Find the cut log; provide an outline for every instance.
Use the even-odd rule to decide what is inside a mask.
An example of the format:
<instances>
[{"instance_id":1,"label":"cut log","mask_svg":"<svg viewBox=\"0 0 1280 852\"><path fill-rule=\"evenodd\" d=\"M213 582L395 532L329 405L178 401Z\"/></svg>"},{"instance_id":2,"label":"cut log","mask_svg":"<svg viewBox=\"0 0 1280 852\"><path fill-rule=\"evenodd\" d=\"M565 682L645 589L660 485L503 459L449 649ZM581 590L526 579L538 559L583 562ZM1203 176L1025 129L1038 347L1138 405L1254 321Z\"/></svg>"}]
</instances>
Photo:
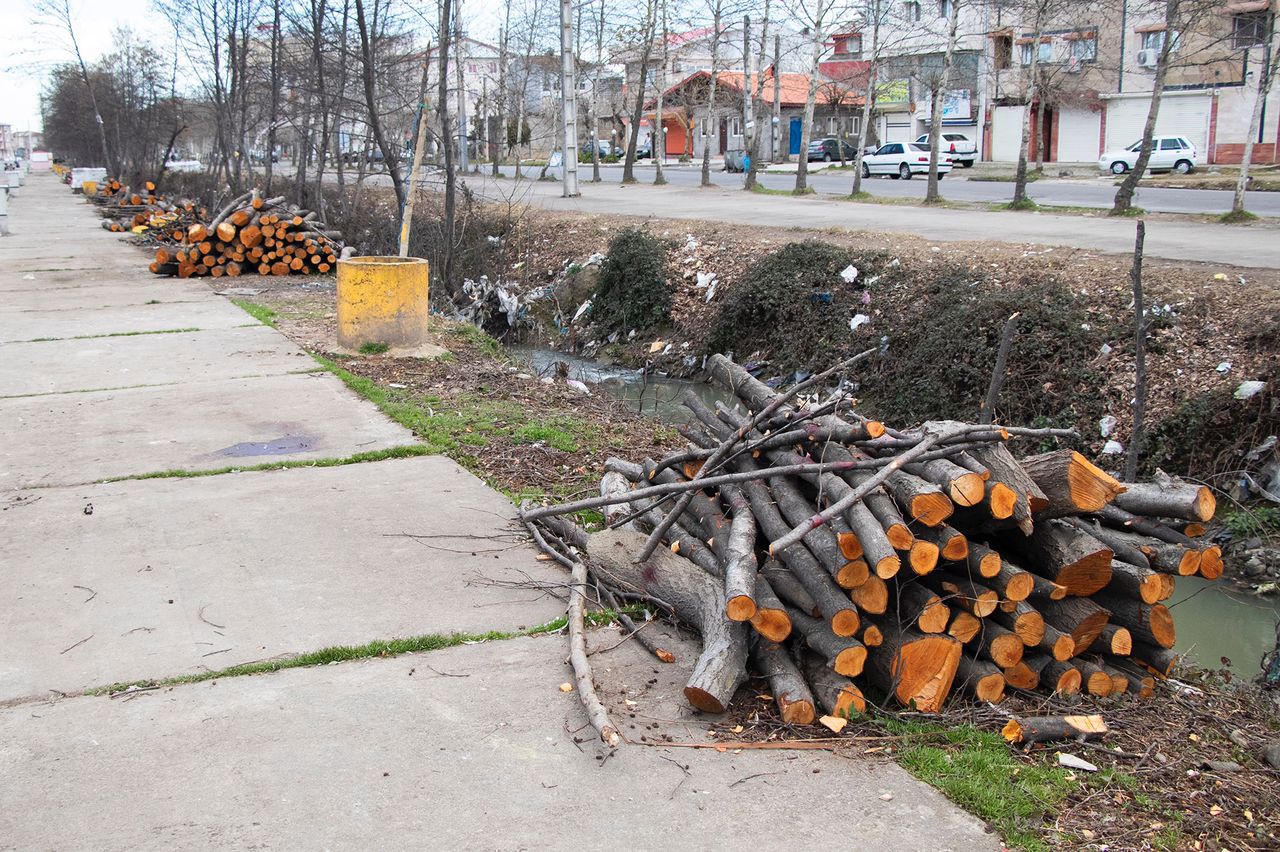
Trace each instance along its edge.
<instances>
[{"instance_id":1,"label":"cut log","mask_svg":"<svg viewBox=\"0 0 1280 852\"><path fill-rule=\"evenodd\" d=\"M768 679L773 696L781 717L785 723L795 725L810 725L816 720L814 697L810 691L805 679L787 651L781 645L765 640L756 642L751 654L752 664L759 674Z\"/></svg>"},{"instance_id":2,"label":"cut log","mask_svg":"<svg viewBox=\"0 0 1280 852\"><path fill-rule=\"evenodd\" d=\"M1030 745L1035 743L1071 739L1089 740L1105 735L1109 731L1101 715L1021 717L1010 720L1001 732L1009 743Z\"/></svg>"},{"instance_id":3,"label":"cut log","mask_svg":"<svg viewBox=\"0 0 1280 852\"><path fill-rule=\"evenodd\" d=\"M1001 571L1002 566L1000 554L983 544L969 540L966 561L971 573L983 578L991 578L997 576Z\"/></svg>"},{"instance_id":4,"label":"cut log","mask_svg":"<svg viewBox=\"0 0 1280 852\"><path fill-rule=\"evenodd\" d=\"M889 533L865 502L857 502L845 514L845 519L860 545L862 551L861 555L876 574L884 580L896 575L901 567L901 562L890 539ZM902 538L896 532L894 537Z\"/></svg>"},{"instance_id":5,"label":"cut log","mask_svg":"<svg viewBox=\"0 0 1280 852\"><path fill-rule=\"evenodd\" d=\"M940 550L937 545L922 538L915 538L907 555L907 561L915 575L926 575L935 569L938 563L940 555Z\"/></svg>"},{"instance_id":6,"label":"cut log","mask_svg":"<svg viewBox=\"0 0 1280 852\"><path fill-rule=\"evenodd\" d=\"M1081 675L1084 689L1088 694L1100 697L1106 697L1112 693L1114 686L1110 675L1094 662L1084 659L1078 659L1074 662Z\"/></svg>"},{"instance_id":7,"label":"cut log","mask_svg":"<svg viewBox=\"0 0 1280 852\"><path fill-rule=\"evenodd\" d=\"M1216 500L1208 487L1185 482L1160 472L1154 482L1125 484L1126 491L1114 501L1121 508L1136 515L1176 518L1194 522L1205 523L1213 519L1216 509Z\"/></svg>"},{"instance_id":8,"label":"cut log","mask_svg":"<svg viewBox=\"0 0 1280 852\"><path fill-rule=\"evenodd\" d=\"M1012 612L1006 611L1001 607L990 616L990 620L1016 634L1025 646L1034 648L1040 646L1044 638L1045 624L1041 613L1024 602L1017 602Z\"/></svg>"},{"instance_id":9,"label":"cut log","mask_svg":"<svg viewBox=\"0 0 1280 852\"><path fill-rule=\"evenodd\" d=\"M1096 653L1102 653L1122 657L1127 656L1131 653L1133 644L1132 635L1127 628L1109 622L1103 629L1095 640L1090 650Z\"/></svg>"},{"instance_id":10,"label":"cut log","mask_svg":"<svg viewBox=\"0 0 1280 852\"><path fill-rule=\"evenodd\" d=\"M1065 587L1068 594L1082 597L1091 595L1105 587L1110 580L1113 552L1098 540L1060 519L1037 524L1032 535L1028 537L1010 536L1005 539L1008 545L1025 556L1024 567Z\"/></svg>"},{"instance_id":11,"label":"cut log","mask_svg":"<svg viewBox=\"0 0 1280 852\"><path fill-rule=\"evenodd\" d=\"M1170 675L1182 656L1169 649L1135 640L1129 658L1143 667L1161 679L1166 679Z\"/></svg>"},{"instance_id":12,"label":"cut log","mask_svg":"<svg viewBox=\"0 0 1280 852\"><path fill-rule=\"evenodd\" d=\"M1038 602L1061 600L1067 596L1067 591L1066 587L1032 573L1033 588L1029 599Z\"/></svg>"},{"instance_id":13,"label":"cut log","mask_svg":"<svg viewBox=\"0 0 1280 852\"><path fill-rule=\"evenodd\" d=\"M1098 525L1091 525L1087 528L1089 535L1106 544L1117 554L1125 554L1124 561L1144 567L1181 576L1189 576L1196 573L1202 561L1202 553L1198 547L1185 547L1157 539ZM1140 562L1133 555L1135 550L1142 555Z\"/></svg>"},{"instance_id":14,"label":"cut log","mask_svg":"<svg viewBox=\"0 0 1280 852\"><path fill-rule=\"evenodd\" d=\"M918 539L928 542L936 546L942 559L953 562L966 560L969 552L969 543L967 538L957 530L945 524L941 524L935 527L924 527L917 534Z\"/></svg>"},{"instance_id":15,"label":"cut log","mask_svg":"<svg viewBox=\"0 0 1280 852\"><path fill-rule=\"evenodd\" d=\"M935 572L924 579L927 585L942 596L944 603L962 608L980 618L984 618L994 612L999 602L998 593L966 577L945 572Z\"/></svg>"},{"instance_id":16,"label":"cut log","mask_svg":"<svg viewBox=\"0 0 1280 852\"><path fill-rule=\"evenodd\" d=\"M850 598L862 611L877 615L885 613L888 607L888 587L884 580L872 574L867 578L866 582L850 591Z\"/></svg>"},{"instance_id":17,"label":"cut log","mask_svg":"<svg viewBox=\"0 0 1280 852\"><path fill-rule=\"evenodd\" d=\"M867 649L861 642L851 637L837 636L826 622L813 618L793 609L789 613L794 628L803 638L808 647L824 658L828 667L840 674L850 677L857 677L863 671L867 658Z\"/></svg>"},{"instance_id":18,"label":"cut log","mask_svg":"<svg viewBox=\"0 0 1280 852\"><path fill-rule=\"evenodd\" d=\"M721 492L732 512L732 521L719 554L724 576L726 603L726 614L732 621L750 621L756 614L757 606L754 595L758 565L755 548L757 526L746 497L736 485L725 485Z\"/></svg>"},{"instance_id":19,"label":"cut log","mask_svg":"<svg viewBox=\"0 0 1280 852\"><path fill-rule=\"evenodd\" d=\"M897 588L898 598L895 615L900 623L907 625L927 634L944 632L950 620L950 610L937 595L919 583L913 582L900 583Z\"/></svg>"},{"instance_id":20,"label":"cut log","mask_svg":"<svg viewBox=\"0 0 1280 852\"><path fill-rule=\"evenodd\" d=\"M1002 521L1013 517L1018 503L1018 495L1013 489L1001 482L989 479L985 484L985 491L984 504L993 519Z\"/></svg>"},{"instance_id":21,"label":"cut log","mask_svg":"<svg viewBox=\"0 0 1280 852\"><path fill-rule=\"evenodd\" d=\"M1049 688L1052 692L1063 695L1074 695L1080 692L1083 680L1079 670L1068 662L1056 660L1046 653L1023 658L1027 664L1038 671L1041 684Z\"/></svg>"},{"instance_id":22,"label":"cut log","mask_svg":"<svg viewBox=\"0 0 1280 852\"><path fill-rule=\"evenodd\" d=\"M877 647L883 643L883 636L878 627L868 621L864 620L856 637L868 648Z\"/></svg>"},{"instance_id":23,"label":"cut log","mask_svg":"<svg viewBox=\"0 0 1280 852\"><path fill-rule=\"evenodd\" d=\"M804 653L801 658L801 669L812 690L812 694L825 714L842 718L851 718L866 711L866 701L861 691L853 681L836 673L818 657L811 653Z\"/></svg>"},{"instance_id":24,"label":"cut log","mask_svg":"<svg viewBox=\"0 0 1280 852\"><path fill-rule=\"evenodd\" d=\"M947 459L936 459L920 464L907 466L908 472L940 487L953 504L962 507L972 507L981 504L986 494L985 482L981 475L968 470Z\"/></svg>"},{"instance_id":25,"label":"cut log","mask_svg":"<svg viewBox=\"0 0 1280 852\"><path fill-rule=\"evenodd\" d=\"M1122 695L1130 691L1130 681L1128 676L1106 663L1100 658L1097 662L1103 672L1107 674L1111 681L1111 695Z\"/></svg>"},{"instance_id":26,"label":"cut log","mask_svg":"<svg viewBox=\"0 0 1280 852\"><path fill-rule=\"evenodd\" d=\"M1078 529L1082 530L1103 543L1113 551L1114 558L1142 568L1151 568L1150 563L1146 555L1131 538L1125 535L1120 531L1103 526L1096 522L1089 522L1082 518L1069 518L1068 522Z\"/></svg>"},{"instance_id":27,"label":"cut log","mask_svg":"<svg viewBox=\"0 0 1280 852\"><path fill-rule=\"evenodd\" d=\"M1110 612L1088 598L1067 598L1060 601L1048 602L1039 606L1046 623L1046 636L1049 636L1047 627L1051 626L1069 635L1074 645L1074 653L1078 654L1086 651L1097 637L1110 618Z\"/></svg>"},{"instance_id":28,"label":"cut log","mask_svg":"<svg viewBox=\"0 0 1280 852\"><path fill-rule=\"evenodd\" d=\"M586 550L591 560L611 583L664 601L674 607L680 619L695 626L702 638L703 648L684 691L688 703L703 712L720 713L727 707L738 687L744 681L747 655L747 627L724 617L725 603L722 584L689 561L662 549L657 550L645 562L635 563L634 557L645 545L645 536L627 530L606 530L586 537Z\"/></svg>"},{"instance_id":29,"label":"cut log","mask_svg":"<svg viewBox=\"0 0 1280 852\"><path fill-rule=\"evenodd\" d=\"M958 663L955 679L956 687L980 700L994 703L1002 700L1006 683L1004 675L1000 669L986 660L978 660L962 653Z\"/></svg>"},{"instance_id":30,"label":"cut log","mask_svg":"<svg viewBox=\"0 0 1280 852\"><path fill-rule=\"evenodd\" d=\"M983 620L962 609L952 609L950 621L947 626L947 634L962 643L967 644L979 633L983 625Z\"/></svg>"},{"instance_id":31,"label":"cut log","mask_svg":"<svg viewBox=\"0 0 1280 852\"><path fill-rule=\"evenodd\" d=\"M1040 682L1040 672L1027 663L1027 658L1025 657L1015 665L1002 670L1006 684L1010 687L1028 691L1036 689ZM1047 655L1042 655L1047 660Z\"/></svg>"},{"instance_id":32,"label":"cut log","mask_svg":"<svg viewBox=\"0 0 1280 852\"><path fill-rule=\"evenodd\" d=\"M1124 490L1124 486L1076 451L1064 449L1021 459L1019 463L1044 494L1047 504L1036 514L1036 518L1055 518L1094 512L1111 502Z\"/></svg>"},{"instance_id":33,"label":"cut log","mask_svg":"<svg viewBox=\"0 0 1280 852\"><path fill-rule=\"evenodd\" d=\"M950 498L936 485L904 471L899 470L894 472L885 483L886 488L898 505L903 507L912 520L918 521L928 526L935 526L946 520L954 512L954 505Z\"/></svg>"},{"instance_id":34,"label":"cut log","mask_svg":"<svg viewBox=\"0 0 1280 852\"><path fill-rule=\"evenodd\" d=\"M792 625L784 604L778 597L762 572L756 575L754 596L756 610L750 621L751 625L760 635L773 642L782 642L791 634Z\"/></svg>"},{"instance_id":35,"label":"cut log","mask_svg":"<svg viewBox=\"0 0 1280 852\"><path fill-rule=\"evenodd\" d=\"M1043 635L1041 641L1036 647L1049 654L1057 661L1068 661L1076 654L1076 643L1070 634L1062 631L1045 621L1043 628Z\"/></svg>"},{"instance_id":36,"label":"cut log","mask_svg":"<svg viewBox=\"0 0 1280 852\"><path fill-rule=\"evenodd\" d=\"M1163 648L1172 648L1176 638L1173 620L1169 610L1161 604L1148 605L1134 599L1113 595L1098 595L1095 599L1099 605L1107 608L1111 613L1110 618L1112 622L1128 629L1134 640L1156 645Z\"/></svg>"},{"instance_id":37,"label":"cut log","mask_svg":"<svg viewBox=\"0 0 1280 852\"><path fill-rule=\"evenodd\" d=\"M776 560L771 558L761 566L760 575L768 582L770 587L784 603L813 617L821 617L821 612L811 596L790 570Z\"/></svg>"},{"instance_id":38,"label":"cut log","mask_svg":"<svg viewBox=\"0 0 1280 852\"><path fill-rule=\"evenodd\" d=\"M1169 598L1174 591L1175 581L1172 575L1138 567L1118 560L1112 560L1112 577L1104 591L1108 594L1136 598L1148 604L1154 604Z\"/></svg>"},{"instance_id":39,"label":"cut log","mask_svg":"<svg viewBox=\"0 0 1280 852\"><path fill-rule=\"evenodd\" d=\"M892 498L881 487L871 492L864 498L863 503L881 525L892 547L896 550L909 550L914 538Z\"/></svg>"},{"instance_id":40,"label":"cut log","mask_svg":"<svg viewBox=\"0 0 1280 852\"><path fill-rule=\"evenodd\" d=\"M1116 658L1106 658L1109 669L1125 676L1129 683L1129 692L1145 699L1154 694L1156 680L1155 676L1136 667L1127 660L1123 660Z\"/></svg>"},{"instance_id":41,"label":"cut log","mask_svg":"<svg viewBox=\"0 0 1280 852\"><path fill-rule=\"evenodd\" d=\"M865 584L871 574L870 566L864 559L858 558L845 563L836 573L835 578L837 585L844 589L853 589Z\"/></svg>"},{"instance_id":42,"label":"cut log","mask_svg":"<svg viewBox=\"0 0 1280 852\"><path fill-rule=\"evenodd\" d=\"M903 705L928 714L940 711L951 688L961 655L961 645L949 636L935 634L927 635L901 628L890 618L875 621L884 636L884 643L869 652L867 670L870 678L879 688L893 695Z\"/></svg>"},{"instance_id":43,"label":"cut log","mask_svg":"<svg viewBox=\"0 0 1280 852\"><path fill-rule=\"evenodd\" d=\"M1015 633L988 619L971 645L977 655L990 660L1002 669L1011 667L1021 660L1025 652L1023 641Z\"/></svg>"},{"instance_id":44,"label":"cut log","mask_svg":"<svg viewBox=\"0 0 1280 852\"><path fill-rule=\"evenodd\" d=\"M1017 602L1026 600L1035 589L1035 578L1028 572L1023 570L1012 563L1002 560L997 556L996 561L999 566L998 572L992 576L985 578L984 583L996 591L1006 600Z\"/></svg>"}]
</instances>

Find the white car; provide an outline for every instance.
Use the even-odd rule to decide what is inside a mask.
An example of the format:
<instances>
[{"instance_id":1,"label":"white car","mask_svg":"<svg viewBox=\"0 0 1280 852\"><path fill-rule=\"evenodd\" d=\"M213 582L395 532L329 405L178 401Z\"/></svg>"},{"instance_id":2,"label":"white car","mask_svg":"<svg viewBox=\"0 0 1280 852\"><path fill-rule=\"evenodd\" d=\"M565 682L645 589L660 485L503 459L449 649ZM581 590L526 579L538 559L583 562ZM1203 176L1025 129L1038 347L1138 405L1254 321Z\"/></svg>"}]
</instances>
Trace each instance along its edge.
<instances>
[{"instance_id":1,"label":"white car","mask_svg":"<svg viewBox=\"0 0 1280 852\"><path fill-rule=\"evenodd\" d=\"M942 132L940 142L940 153L945 153L950 157L953 163L968 168L973 166L977 157L977 150L976 143L963 134L950 132ZM915 139L915 144L928 146L929 142L928 133Z\"/></svg>"},{"instance_id":2,"label":"white car","mask_svg":"<svg viewBox=\"0 0 1280 852\"><path fill-rule=\"evenodd\" d=\"M895 179L909 180L915 174L925 174L929 173L930 150L928 145L898 142L881 145L874 153L863 156L862 173L864 178L874 175L887 175ZM952 170L953 166L949 155L940 151L937 168L939 180Z\"/></svg>"},{"instance_id":3,"label":"white car","mask_svg":"<svg viewBox=\"0 0 1280 852\"><path fill-rule=\"evenodd\" d=\"M1152 148L1147 168L1152 172L1172 170L1182 174L1188 174L1197 167L1197 150L1185 137L1169 136L1155 136L1152 141ZM1140 140L1123 149L1104 152L1098 160L1098 169L1118 175L1124 174L1135 167L1141 147Z\"/></svg>"}]
</instances>

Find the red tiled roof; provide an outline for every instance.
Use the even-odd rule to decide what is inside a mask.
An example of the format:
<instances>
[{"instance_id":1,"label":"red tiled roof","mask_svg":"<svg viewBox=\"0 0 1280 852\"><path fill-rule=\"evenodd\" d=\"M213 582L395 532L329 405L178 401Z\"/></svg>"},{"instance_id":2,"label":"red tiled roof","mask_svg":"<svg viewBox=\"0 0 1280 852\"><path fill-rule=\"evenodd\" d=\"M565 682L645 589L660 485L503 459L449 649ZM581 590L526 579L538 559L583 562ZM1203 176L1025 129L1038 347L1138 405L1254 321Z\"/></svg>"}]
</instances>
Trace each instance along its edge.
<instances>
[{"instance_id":1,"label":"red tiled roof","mask_svg":"<svg viewBox=\"0 0 1280 852\"><path fill-rule=\"evenodd\" d=\"M779 101L782 107L803 107L807 99L809 75L801 73L784 73L779 76ZM717 73L717 87L732 89L741 92L743 87L743 74L739 71L722 71ZM664 96L677 91L697 80L710 78L710 71L698 71L667 89ZM772 104L774 99L774 78L772 73L766 72L761 98L764 102ZM862 100L858 95L850 94L843 99L844 104L853 105L860 104Z\"/></svg>"}]
</instances>

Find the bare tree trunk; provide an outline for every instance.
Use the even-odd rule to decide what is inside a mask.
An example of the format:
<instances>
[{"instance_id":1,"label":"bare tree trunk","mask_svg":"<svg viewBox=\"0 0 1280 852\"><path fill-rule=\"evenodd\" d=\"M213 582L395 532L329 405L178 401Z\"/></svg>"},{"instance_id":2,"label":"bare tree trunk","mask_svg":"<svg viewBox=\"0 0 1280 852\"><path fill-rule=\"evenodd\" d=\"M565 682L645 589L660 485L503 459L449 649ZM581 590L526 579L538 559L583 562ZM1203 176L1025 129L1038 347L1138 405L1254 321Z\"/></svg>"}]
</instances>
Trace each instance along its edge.
<instances>
[{"instance_id":1,"label":"bare tree trunk","mask_svg":"<svg viewBox=\"0 0 1280 852\"><path fill-rule=\"evenodd\" d=\"M754 88L750 118L753 124L753 130L750 135L750 144L747 148L749 159L746 183L748 189L753 189L757 184L757 175L759 167L761 143L766 112L763 106L764 70L766 66L770 8L770 0L765 0L762 15L758 55L756 60Z\"/></svg>"},{"instance_id":2,"label":"bare tree trunk","mask_svg":"<svg viewBox=\"0 0 1280 852\"><path fill-rule=\"evenodd\" d=\"M703 153L701 173L701 187L712 187L710 172L710 154L713 135L718 137L715 115L715 106L719 69L719 50L722 33L722 2L717 2L714 8L712 40L712 51L708 101L703 126Z\"/></svg>"},{"instance_id":3,"label":"bare tree trunk","mask_svg":"<svg viewBox=\"0 0 1280 852\"><path fill-rule=\"evenodd\" d=\"M385 139L378 110L374 76L376 60L373 41L366 22L362 0L355 0L358 27L361 44L361 57L365 99L368 115L368 120L376 143L383 156L384 161L390 173L399 208L403 208L406 198L405 188L398 169L394 167L397 160L395 152ZM449 10L451 0L442 0L444 11ZM441 38L442 43L447 41L448 35Z\"/></svg>"},{"instance_id":4,"label":"bare tree trunk","mask_svg":"<svg viewBox=\"0 0 1280 852\"><path fill-rule=\"evenodd\" d=\"M267 132L266 153L264 163L264 179L265 193L268 197L272 195L271 191L274 173L274 158L277 124L279 120L279 49L280 43L279 34L281 19L280 0L272 0L272 32L270 50L270 101L269 122ZM318 33L313 34L318 38Z\"/></svg>"},{"instance_id":5,"label":"bare tree trunk","mask_svg":"<svg viewBox=\"0 0 1280 852\"><path fill-rule=\"evenodd\" d=\"M442 223L442 243L441 280L452 293L454 270L453 248L456 217L456 175L452 150L448 98L448 66L451 32L450 26L453 13L452 0L441 0L439 33L440 37L438 60L438 98L437 111L441 121L441 143L443 151L445 175L444 219Z\"/></svg>"},{"instance_id":6,"label":"bare tree trunk","mask_svg":"<svg viewBox=\"0 0 1280 852\"><path fill-rule=\"evenodd\" d=\"M1241 218L1245 217L1245 195L1249 181L1249 174L1255 141L1259 135L1264 107L1270 92L1275 77L1274 14L1269 14L1264 52L1264 59L1257 71L1260 76L1255 94L1248 134L1246 138L1239 172L1233 196L1231 216Z\"/></svg>"},{"instance_id":7,"label":"bare tree trunk","mask_svg":"<svg viewBox=\"0 0 1280 852\"><path fill-rule=\"evenodd\" d=\"M781 121L781 40L780 35L774 34L774 59L773 63L774 77L771 129L773 145L772 158L774 162L784 162L789 158L782 144Z\"/></svg>"},{"instance_id":8,"label":"bare tree trunk","mask_svg":"<svg viewBox=\"0 0 1280 852\"><path fill-rule=\"evenodd\" d=\"M1144 423L1146 396L1145 343L1146 322L1142 284L1142 269L1145 234L1145 221L1139 220L1137 224L1134 255L1131 273L1131 280L1134 302L1135 324L1135 391L1132 405L1133 425L1125 467L1125 482L1132 482L1136 479L1144 435Z\"/></svg>"},{"instance_id":9,"label":"bare tree trunk","mask_svg":"<svg viewBox=\"0 0 1280 852\"><path fill-rule=\"evenodd\" d=\"M662 37L661 66L659 75L655 117L655 135L652 147L653 160L655 165L654 185L663 185L667 183L663 170L663 166L666 154L666 137L665 122L663 117L664 97L668 82L667 71L669 59L667 5L667 0L656 0L660 5L662 25Z\"/></svg>"},{"instance_id":10,"label":"bare tree trunk","mask_svg":"<svg viewBox=\"0 0 1280 852\"><path fill-rule=\"evenodd\" d=\"M648 66L651 57L656 19L654 0L647 0L645 22L641 35L644 45L642 49L631 124L622 180L624 184L637 182L634 173L635 156L639 135L640 123L642 118Z\"/></svg>"},{"instance_id":11,"label":"bare tree trunk","mask_svg":"<svg viewBox=\"0 0 1280 852\"><path fill-rule=\"evenodd\" d=\"M1156 121L1165 85L1173 42L1179 0L1166 0L1164 17L1166 28L1157 65L1149 109L1144 127L1139 154L1134 167L1125 177L1117 191L1110 215L1126 215L1130 210L1138 182L1149 164Z\"/></svg>"},{"instance_id":12,"label":"bare tree trunk","mask_svg":"<svg viewBox=\"0 0 1280 852\"><path fill-rule=\"evenodd\" d=\"M1012 204L1016 206L1025 204L1028 200L1026 191L1027 177L1028 151L1030 142L1031 124L1034 115L1033 102L1038 95L1038 71L1039 49L1041 37L1040 31L1041 27L1040 21L1041 15L1037 12L1036 29L1033 37L1031 59L1028 75L1028 87L1026 111L1024 115L1018 162L1015 174L1015 184Z\"/></svg>"},{"instance_id":13,"label":"bare tree trunk","mask_svg":"<svg viewBox=\"0 0 1280 852\"><path fill-rule=\"evenodd\" d=\"M948 28L948 38L945 50L941 76L933 93L929 137L930 157L926 203L935 203L940 200L938 185L939 180L938 169L939 151L941 136L943 102L951 73L957 36L959 9L962 0L951 0Z\"/></svg>"},{"instance_id":14,"label":"bare tree trunk","mask_svg":"<svg viewBox=\"0 0 1280 852\"><path fill-rule=\"evenodd\" d=\"M1046 102L1047 87L1042 83L1039 89L1041 95L1037 103L1036 136L1037 141L1035 170L1037 174L1043 174L1046 148L1048 144L1048 135L1045 128Z\"/></svg>"},{"instance_id":15,"label":"bare tree trunk","mask_svg":"<svg viewBox=\"0 0 1280 852\"><path fill-rule=\"evenodd\" d=\"M814 110L818 81L818 68L823 48L824 35L822 29L823 19L826 8L823 0L818 0L817 11L814 22L813 44L808 87L803 119L801 141L796 181L794 190L794 194L802 194L808 191L807 179L808 147L811 139Z\"/></svg>"}]
</instances>

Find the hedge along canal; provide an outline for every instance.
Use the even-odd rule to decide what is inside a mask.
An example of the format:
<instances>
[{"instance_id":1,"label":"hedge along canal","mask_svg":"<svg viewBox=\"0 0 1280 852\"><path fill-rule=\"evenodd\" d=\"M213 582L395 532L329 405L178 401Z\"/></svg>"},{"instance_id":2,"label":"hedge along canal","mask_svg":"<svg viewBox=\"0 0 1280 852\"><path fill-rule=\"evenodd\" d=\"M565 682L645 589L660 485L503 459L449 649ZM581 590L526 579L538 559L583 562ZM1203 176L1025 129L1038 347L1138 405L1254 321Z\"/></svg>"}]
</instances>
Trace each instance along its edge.
<instances>
[{"instance_id":1,"label":"hedge along canal","mask_svg":"<svg viewBox=\"0 0 1280 852\"><path fill-rule=\"evenodd\" d=\"M1280 618L1280 596L1256 596L1224 580L1210 582L1198 577L1178 577L1174 596L1164 604L1172 606L1177 626L1177 651L1194 655L1197 662L1212 669L1221 665L1221 658L1227 658L1234 673L1248 678L1258 673L1261 658L1275 646L1276 625ZM710 407L718 401L731 402L731 396L719 388L703 382L675 378L607 364L550 349L531 347L511 347L508 351L536 375L555 376L558 362L564 364L568 371L565 378L581 381L594 392L605 392L646 416L676 425L688 421L688 412L680 402L689 390Z\"/></svg>"}]
</instances>

